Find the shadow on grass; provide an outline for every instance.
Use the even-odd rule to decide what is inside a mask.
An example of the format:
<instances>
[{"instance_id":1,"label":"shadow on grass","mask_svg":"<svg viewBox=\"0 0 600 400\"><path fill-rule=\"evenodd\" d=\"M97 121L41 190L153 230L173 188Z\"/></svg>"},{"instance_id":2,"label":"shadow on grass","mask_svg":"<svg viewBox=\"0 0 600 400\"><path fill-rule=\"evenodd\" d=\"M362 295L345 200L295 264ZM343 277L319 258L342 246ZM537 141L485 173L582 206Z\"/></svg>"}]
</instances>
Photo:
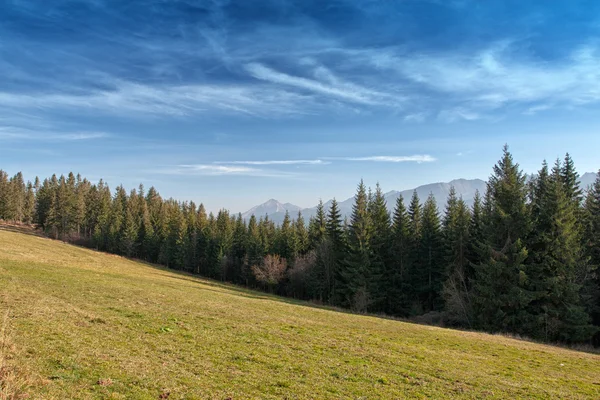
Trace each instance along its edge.
<instances>
[{"instance_id":1,"label":"shadow on grass","mask_svg":"<svg viewBox=\"0 0 600 400\"><path fill-rule=\"evenodd\" d=\"M32 225L16 224L0 220L0 230L5 231L39 237L46 238L42 231L37 229Z\"/></svg>"}]
</instances>

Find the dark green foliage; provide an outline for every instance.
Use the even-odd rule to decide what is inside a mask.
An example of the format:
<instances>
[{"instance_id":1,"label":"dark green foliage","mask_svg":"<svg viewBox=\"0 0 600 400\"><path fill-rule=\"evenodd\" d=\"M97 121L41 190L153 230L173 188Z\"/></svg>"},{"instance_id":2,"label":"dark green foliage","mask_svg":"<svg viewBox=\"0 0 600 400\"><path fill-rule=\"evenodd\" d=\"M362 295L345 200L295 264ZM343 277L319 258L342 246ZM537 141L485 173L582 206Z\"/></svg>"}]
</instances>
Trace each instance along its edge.
<instances>
[{"instance_id":1,"label":"dark green foliage","mask_svg":"<svg viewBox=\"0 0 600 400\"><path fill-rule=\"evenodd\" d=\"M583 248L589 263L591 274L584 282L583 287L583 301L588 312L592 317L593 322L595 326L600 326L600 170L594 183L590 188L586 196L583 221ZM594 338L594 344L600 345L600 333L597 333Z\"/></svg>"},{"instance_id":2,"label":"dark green foliage","mask_svg":"<svg viewBox=\"0 0 600 400\"><path fill-rule=\"evenodd\" d=\"M534 296L528 289L528 270L526 262L528 255L525 241L530 231L530 217L527 205L527 188L524 176L505 145L502 159L495 165L494 172L490 178L486 197L485 214L488 219L484 245L480 251L481 262L477 265L474 289L474 303L478 326L486 330L493 331L512 332L521 334L525 333L524 322L528 320L527 309Z\"/></svg>"},{"instance_id":3,"label":"dark green foliage","mask_svg":"<svg viewBox=\"0 0 600 400\"><path fill-rule=\"evenodd\" d=\"M337 289L341 304L360 312L364 312L373 303L372 284L372 274L374 267L373 263L374 255L371 246L372 232L373 230L371 216L368 210L368 197L365 186L361 180L356 194L349 228L348 241L348 248L338 273L340 284Z\"/></svg>"},{"instance_id":4,"label":"dark green foliage","mask_svg":"<svg viewBox=\"0 0 600 400\"><path fill-rule=\"evenodd\" d=\"M431 194L424 204L423 209L420 239L418 249L418 258L415 263L414 278L413 282L416 294L420 301L420 306L423 312L440 311L443 307L443 302L441 296L441 291L445 276L446 269L444 265L443 256L441 224L435 199Z\"/></svg>"},{"instance_id":5,"label":"dark green foliage","mask_svg":"<svg viewBox=\"0 0 600 400\"><path fill-rule=\"evenodd\" d=\"M309 243L310 249L316 249L321 243L325 239L327 232L326 224L327 218L325 214L324 206L322 200L320 200L317 206L316 211L316 215L310 219L309 224L309 228L308 232L309 238Z\"/></svg>"},{"instance_id":6,"label":"dark green foliage","mask_svg":"<svg viewBox=\"0 0 600 400\"><path fill-rule=\"evenodd\" d=\"M405 317L409 315L411 304L414 292L411 282L412 263L416 260L411 256L412 242L410 226L411 222L405 206L403 197L400 195L397 200L394 215L391 242L391 259L389 263L386 267L382 282L385 292L385 296L384 311L389 314Z\"/></svg>"},{"instance_id":7,"label":"dark green foliage","mask_svg":"<svg viewBox=\"0 0 600 400\"><path fill-rule=\"evenodd\" d=\"M443 294L446 303L447 319L452 324L472 327L473 312L471 298L471 288L473 277L471 266L469 242L470 244L471 214L467 206L463 200L456 197L455 190L452 186L448 199L443 224L443 242L445 273L446 279L444 283ZM476 198L476 208L480 207Z\"/></svg>"},{"instance_id":8,"label":"dark green foliage","mask_svg":"<svg viewBox=\"0 0 600 400\"><path fill-rule=\"evenodd\" d=\"M384 311L386 303L386 296L387 276L390 275L386 268L391 265L392 256L391 239L392 235L391 224L391 219L387 208L387 204L380 186L377 184L376 189L369 203L368 208L371 224L371 236L370 245L372 254L371 265L369 273L369 291L371 295L372 303L371 310L376 311Z\"/></svg>"}]
</instances>

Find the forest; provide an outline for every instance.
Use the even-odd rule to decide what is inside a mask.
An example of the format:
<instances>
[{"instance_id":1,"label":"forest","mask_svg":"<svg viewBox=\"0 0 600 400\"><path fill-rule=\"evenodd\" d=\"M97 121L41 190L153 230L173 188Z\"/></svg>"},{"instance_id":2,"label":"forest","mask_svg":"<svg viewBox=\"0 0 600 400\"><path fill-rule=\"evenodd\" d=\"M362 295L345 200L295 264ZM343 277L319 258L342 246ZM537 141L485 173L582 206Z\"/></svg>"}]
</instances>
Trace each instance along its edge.
<instances>
[{"instance_id":1,"label":"forest","mask_svg":"<svg viewBox=\"0 0 600 400\"><path fill-rule=\"evenodd\" d=\"M154 187L128 190L119 185L113 192L104 180L94 184L74 173L26 182L21 172L11 177L0 169L0 220L35 225L51 237L103 251L139 259L207 277L350 310L403 318L428 317L448 326L498 333L508 333L547 342L600 344L600 229L600 176L590 188L580 188L579 175L569 154L549 165L544 161L534 178L526 177L506 145L488 180L486 193L478 194L471 208L452 190L440 213L435 198L419 199L415 192L406 207L403 198L399 198L392 214L388 212L381 187L369 190L362 181L358 184L351 218L343 220L335 200L327 210L321 201L315 217L306 222L301 215L289 216L278 226L266 216L253 216L246 221L222 208L215 216L193 202L162 198Z\"/></svg>"}]
</instances>

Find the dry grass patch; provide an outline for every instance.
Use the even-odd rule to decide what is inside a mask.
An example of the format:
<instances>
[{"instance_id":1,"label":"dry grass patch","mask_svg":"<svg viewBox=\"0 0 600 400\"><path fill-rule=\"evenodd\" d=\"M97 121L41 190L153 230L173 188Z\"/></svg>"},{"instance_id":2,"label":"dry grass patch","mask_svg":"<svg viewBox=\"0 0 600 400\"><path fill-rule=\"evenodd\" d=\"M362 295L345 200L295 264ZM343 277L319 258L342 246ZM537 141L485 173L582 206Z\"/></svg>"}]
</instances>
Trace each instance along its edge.
<instances>
[{"instance_id":1,"label":"dry grass patch","mask_svg":"<svg viewBox=\"0 0 600 400\"><path fill-rule=\"evenodd\" d=\"M12 340L12 332L9 325L10 310L6 310L0 323L0 400L16 400L30 398L27 389L35 383L25 368L17 366L15 359L16 348Z\"/></svg>"}]
</instances>

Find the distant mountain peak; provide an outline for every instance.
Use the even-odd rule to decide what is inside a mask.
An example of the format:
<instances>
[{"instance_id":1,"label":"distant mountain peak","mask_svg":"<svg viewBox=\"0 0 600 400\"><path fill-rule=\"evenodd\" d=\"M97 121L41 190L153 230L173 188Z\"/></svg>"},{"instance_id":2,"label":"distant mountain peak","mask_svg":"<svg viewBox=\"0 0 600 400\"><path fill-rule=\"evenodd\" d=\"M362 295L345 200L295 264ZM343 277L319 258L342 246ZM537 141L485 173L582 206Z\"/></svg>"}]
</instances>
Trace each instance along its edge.
<instances>
[{"instance_id":1,"label":"distant mountain peak","mask_svg":"<svg viewBox=\"0 0 600 400\"><path fill-rule=\"evenodd\" d=\"M294 214L302 210L301 207L288 203L284 204L275 199L272 198L257 206L253 207L245 212L241 214L244 219L250 218L253 214L257 217L261 217L265 215L270 215L281 213L285 214L286 211L290 213L290 214Z\"/></svg>"}]
</instances>

